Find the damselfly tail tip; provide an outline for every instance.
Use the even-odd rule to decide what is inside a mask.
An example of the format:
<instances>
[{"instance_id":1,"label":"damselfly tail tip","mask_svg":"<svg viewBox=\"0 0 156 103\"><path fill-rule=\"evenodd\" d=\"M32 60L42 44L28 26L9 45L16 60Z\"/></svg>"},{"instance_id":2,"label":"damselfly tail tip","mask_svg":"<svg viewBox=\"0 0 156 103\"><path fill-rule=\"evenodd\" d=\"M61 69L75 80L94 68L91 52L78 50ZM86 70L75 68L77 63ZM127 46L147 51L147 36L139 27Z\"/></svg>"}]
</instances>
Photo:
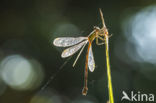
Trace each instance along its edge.
<instances>
[{"instance_id":1,"label":"damselfly tail tip","mask_svg":"<svg viewBox=\"0 0 156 103\"><path fill-rule=\"evenodd\" d=\"M88 88L84 87L82 91L82 95L86 96L87 94Z\"/></svg>"}]
</instances>

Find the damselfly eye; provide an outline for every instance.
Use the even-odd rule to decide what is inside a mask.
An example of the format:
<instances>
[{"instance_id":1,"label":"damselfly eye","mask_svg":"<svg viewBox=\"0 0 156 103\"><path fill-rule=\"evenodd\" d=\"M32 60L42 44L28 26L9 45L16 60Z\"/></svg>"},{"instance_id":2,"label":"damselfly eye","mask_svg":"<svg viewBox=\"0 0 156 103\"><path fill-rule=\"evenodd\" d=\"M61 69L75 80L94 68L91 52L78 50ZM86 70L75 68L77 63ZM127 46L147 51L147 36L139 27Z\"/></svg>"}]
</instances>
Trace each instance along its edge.
<instances>
[{"instance_id":1,"label":"damselfly eye","mask_svg":"<svg viewBox=\"0 0 156 103\"><path fill-rule=\"evenodd\" d=\"M105 34L108 35L108 32L106 30Z\"/></svg>"}]
</instances>

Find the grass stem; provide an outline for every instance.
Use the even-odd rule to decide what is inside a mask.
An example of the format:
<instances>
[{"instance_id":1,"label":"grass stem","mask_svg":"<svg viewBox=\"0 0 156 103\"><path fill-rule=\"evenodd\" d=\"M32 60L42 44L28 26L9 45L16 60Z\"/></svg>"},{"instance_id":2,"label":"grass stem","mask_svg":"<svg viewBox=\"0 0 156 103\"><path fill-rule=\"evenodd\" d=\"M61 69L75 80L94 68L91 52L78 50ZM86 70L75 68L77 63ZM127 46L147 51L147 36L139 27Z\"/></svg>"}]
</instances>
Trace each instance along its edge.
<instances>
[{"instance_id":1,"label":"grass stem","mask_svg":"<svg viewBox=\"0 0 156 103\"><path fill-rule=\"evenodd\" d=\"M107 70L108 84L109 98L109 103L114 103L113 91L111 77L111 73L110 66L109 53L109 38L106 34L106 38L105 36L106 40L105 41L106 55L106 58Z\"/></svg>"}]
</instances>

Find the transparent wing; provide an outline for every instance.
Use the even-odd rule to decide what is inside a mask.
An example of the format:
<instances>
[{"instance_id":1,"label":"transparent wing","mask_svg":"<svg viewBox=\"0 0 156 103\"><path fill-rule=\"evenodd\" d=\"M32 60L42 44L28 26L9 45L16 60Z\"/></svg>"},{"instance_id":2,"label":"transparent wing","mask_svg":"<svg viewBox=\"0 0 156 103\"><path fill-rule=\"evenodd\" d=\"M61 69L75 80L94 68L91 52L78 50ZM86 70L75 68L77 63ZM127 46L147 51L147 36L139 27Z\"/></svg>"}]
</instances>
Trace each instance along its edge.
<instances>
[{"instance_id":1,"label":"transparent wing","mask_svg":"<svg viewBox=\"0 0 156 103\"><path fill-rule=\"evenodd\" d=\"M59 37L61 38L56 38L53 42L54 45L60 47L66 47L74 45L79 43L84 40L89 39L86 37Z\"/></svg>"},{"instance_id":2,"label":"transparent wing","mask_svg":"<svg viewBox=\"0 0 156 103\"><path fill-rule=\"evenodd\" d=\"M68 57L72 55L77 52L80 48L88 42L88 40L86 40L76 45L66 49L63 51L61 57L63 58Z\"/></svg>"},{"instance_id":3,"label":"transparent wing","mask_svg":"<svg viewBox=\"0 0 156 103\"><path fill-rule=\"evenodd\" d=\"M89 51L88 62L88 66L90 71L93 72L95 68L95 63L92 50L92 46L91 46Z\"/></svg>"}]
</instances>

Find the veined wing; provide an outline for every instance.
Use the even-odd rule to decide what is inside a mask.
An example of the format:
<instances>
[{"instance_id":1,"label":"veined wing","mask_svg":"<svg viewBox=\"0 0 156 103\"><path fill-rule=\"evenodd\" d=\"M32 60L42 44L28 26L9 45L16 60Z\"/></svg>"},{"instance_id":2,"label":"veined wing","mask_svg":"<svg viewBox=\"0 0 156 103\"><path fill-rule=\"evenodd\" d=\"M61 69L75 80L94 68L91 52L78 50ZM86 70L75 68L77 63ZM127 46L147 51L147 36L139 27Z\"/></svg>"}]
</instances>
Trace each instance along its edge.
<instances>
[{"instance_id":1,"label":"veined wing","mask_svg":"<svg viewBox=\"0 0 156 103\"><path fill-rule=\"evenodd\" d=\"M84 40L89 39L86 37L59 37L61 38L56 38L53 42L54 45L60 47L66 47L74 45L79 43Z\"/></svg>"},{"instance_id":2,"label":"veined wing","mask_svg":"<svg viewBox=\"0 0 156 103\"><path fill-rule=\"evenodd\" d=\"M93 72L95 68L95 63L93 54L92 49L92 45L89 50L88 62L88 66L90 71Z\"/></svg>"},{"instance_id":3,"label":"veined wing","mask_svg":"<svg viewBox=\"0 0 156 103\"><path fill-rule=\"evenodd\" d=\"M61 57L63 58L68 57L72 55L77 52L80 48L88 42L88 40L86 40L76 45L66 49L63 51Z\"/></svg>"}]
</instances>

